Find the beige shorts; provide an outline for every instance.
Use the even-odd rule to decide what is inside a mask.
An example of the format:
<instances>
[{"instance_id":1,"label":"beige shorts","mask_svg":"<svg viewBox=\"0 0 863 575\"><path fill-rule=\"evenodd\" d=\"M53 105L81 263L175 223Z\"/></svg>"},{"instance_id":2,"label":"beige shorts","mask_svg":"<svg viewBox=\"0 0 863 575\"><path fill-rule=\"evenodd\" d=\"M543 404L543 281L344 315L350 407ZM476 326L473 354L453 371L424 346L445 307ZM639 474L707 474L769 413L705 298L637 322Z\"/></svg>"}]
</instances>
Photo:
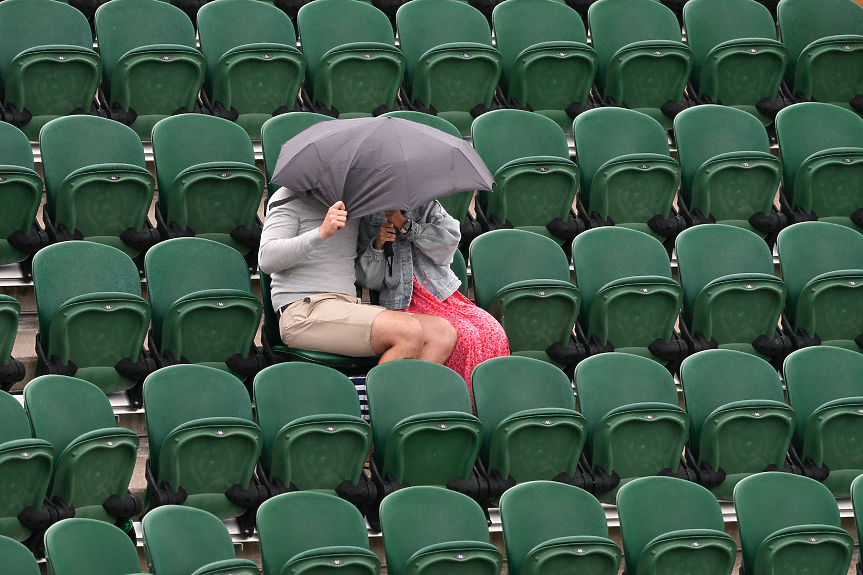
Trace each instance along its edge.
<instances>
[{"instance_id":1,"label":"beige shorts","mask_svg":"<svg viewBox=\"0 0 863 575\"><path fill-rule=\"evenodd\" d=\"M355 357L367 357L376 355L371 347L371 334L372 326L377 317L386 308L362 304L361 299L340 294L326 293L313 295L293 303L282 312L279 321L280 334L283 341L290 348L331 353Z\"/></svg>"}]
</instances>

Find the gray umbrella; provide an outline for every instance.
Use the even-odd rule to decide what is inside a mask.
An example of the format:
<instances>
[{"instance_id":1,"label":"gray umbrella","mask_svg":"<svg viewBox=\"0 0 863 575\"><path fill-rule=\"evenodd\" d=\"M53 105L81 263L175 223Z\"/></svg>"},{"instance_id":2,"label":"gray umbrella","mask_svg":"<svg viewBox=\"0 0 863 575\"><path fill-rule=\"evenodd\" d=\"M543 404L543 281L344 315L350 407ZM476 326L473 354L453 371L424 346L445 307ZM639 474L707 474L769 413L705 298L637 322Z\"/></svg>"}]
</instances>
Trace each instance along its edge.
<instances>
[{"instance_id":1,"label":"gray umbrella","mask_svg":"<svg viewBox=\"0 0 863 575\"><path fill-rule=\"evenodd\" d=\"M475 150L463 140L431 127L399 118L377 117L320 122L303 131L283 145L271 180L295 193L286 200L280 200L279 204L304 196L311 196L328 207L340 200L344 203L350 219L388 210L412 210L436 199L455 193L477 190L491 191L493 177Z\"/></svg>"}]
</instances>

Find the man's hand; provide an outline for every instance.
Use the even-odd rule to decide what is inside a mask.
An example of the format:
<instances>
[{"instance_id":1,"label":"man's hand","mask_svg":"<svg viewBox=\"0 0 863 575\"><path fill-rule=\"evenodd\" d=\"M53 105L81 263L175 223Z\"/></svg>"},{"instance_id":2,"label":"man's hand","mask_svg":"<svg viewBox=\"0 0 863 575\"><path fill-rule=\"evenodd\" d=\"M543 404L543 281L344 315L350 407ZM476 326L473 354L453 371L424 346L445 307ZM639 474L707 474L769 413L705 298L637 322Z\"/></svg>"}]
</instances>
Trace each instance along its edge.
<instances>
[{"instance_id":1,"label":"man's hand","mask_svg":"<svg viewBox=\"0 0 863 575\"><path fill-rule=\"evenodd\" d=\"M400 210L392 210L384 212L388 221L394 225L396 229L402 230L407 220L404 216Z\"/></svg>"},{"instance_id":2,"label":"man's hand","mask_svg":"<svg viewBox=\"0 0 863 575\"><path fill-rule=\"evenodd\" d=\"M346 224L347 214L343 201L339 201L330 207L324 219L323 223L318 229L318 233L323 240L328 239L336 234L336 232L344 228Z\"/></svg>"},{"instance_id":3,"label":"man's hand","mask_svg":"<svg viewBox=\"0 0 863 575\"><path fill-rule=\"evenodd\" d=\"M374 242L374 247L377 251L383 249L385 243L395 241L395 229L393 224L389 222L385 222L381 224L378 235Z\"/></svg>"}]
</instances>

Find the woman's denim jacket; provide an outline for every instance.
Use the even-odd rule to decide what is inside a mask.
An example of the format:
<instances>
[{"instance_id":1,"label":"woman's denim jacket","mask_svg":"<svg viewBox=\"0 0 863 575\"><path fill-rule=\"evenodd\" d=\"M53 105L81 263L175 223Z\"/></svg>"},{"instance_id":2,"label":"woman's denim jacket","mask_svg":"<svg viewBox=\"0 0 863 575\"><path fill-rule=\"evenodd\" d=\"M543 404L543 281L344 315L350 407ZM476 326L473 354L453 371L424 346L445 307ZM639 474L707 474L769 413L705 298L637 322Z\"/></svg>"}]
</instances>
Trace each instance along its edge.
<instances>
[{"instance_id":1,"label":"woman's denim jacket","mask_svg":"<svg viewBox=\"0 0 863 575\"><path fill-rule=\"evenodd\" d=\"M460 239L460 224L446 212L438 202L434 201L415 210L404 212L404 216L413 222L410 231L404 235L397 232L391 262L384 256L384 250L375 250L373 244L378 235L380 224L387 221L383 213L374 214L363 218L360 227L356 265L356 279L358 284L375 291L380 291L380 305L389 309L403 309L410 306L414 275L422 286L442 302L455 292L461 283L449 267Z\"/></svg>"}]
</instances>

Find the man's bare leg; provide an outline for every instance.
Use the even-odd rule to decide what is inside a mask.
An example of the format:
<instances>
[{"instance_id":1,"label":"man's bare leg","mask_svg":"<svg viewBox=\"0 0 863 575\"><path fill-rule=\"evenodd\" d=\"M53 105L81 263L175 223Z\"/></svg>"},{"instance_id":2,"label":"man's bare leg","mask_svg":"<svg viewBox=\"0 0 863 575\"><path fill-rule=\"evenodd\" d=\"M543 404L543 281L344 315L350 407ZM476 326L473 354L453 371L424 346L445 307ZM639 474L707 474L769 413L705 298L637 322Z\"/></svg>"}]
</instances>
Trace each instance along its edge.
<instances>
[{"instance_id":1,"label":"man's bare leg","mask_svg":"<svg viewBox=\"0 0 863 575\"><path fill-rule=\"evenodd\" d=\"M423 346L418 358L443 365L447 362L455 347L457 336L457 332L453 325L443 318L437 316L420 314L413 314L412 317L419 321L423 328L424 335Z\"/></svg>"},{"instance_id":2,"label":"man's bare leg","mask_svg":"<svg viewBox=\"0 0 863 575\"><path fill-rule=\"evenodd\" d=\"M371 333L371 345L374 352L380 356L379 364L399 359L418 359L423 349L424 337L423 325L411 314L387 310L380 313L373 323Z\"/></svg>"}]
</instances>

